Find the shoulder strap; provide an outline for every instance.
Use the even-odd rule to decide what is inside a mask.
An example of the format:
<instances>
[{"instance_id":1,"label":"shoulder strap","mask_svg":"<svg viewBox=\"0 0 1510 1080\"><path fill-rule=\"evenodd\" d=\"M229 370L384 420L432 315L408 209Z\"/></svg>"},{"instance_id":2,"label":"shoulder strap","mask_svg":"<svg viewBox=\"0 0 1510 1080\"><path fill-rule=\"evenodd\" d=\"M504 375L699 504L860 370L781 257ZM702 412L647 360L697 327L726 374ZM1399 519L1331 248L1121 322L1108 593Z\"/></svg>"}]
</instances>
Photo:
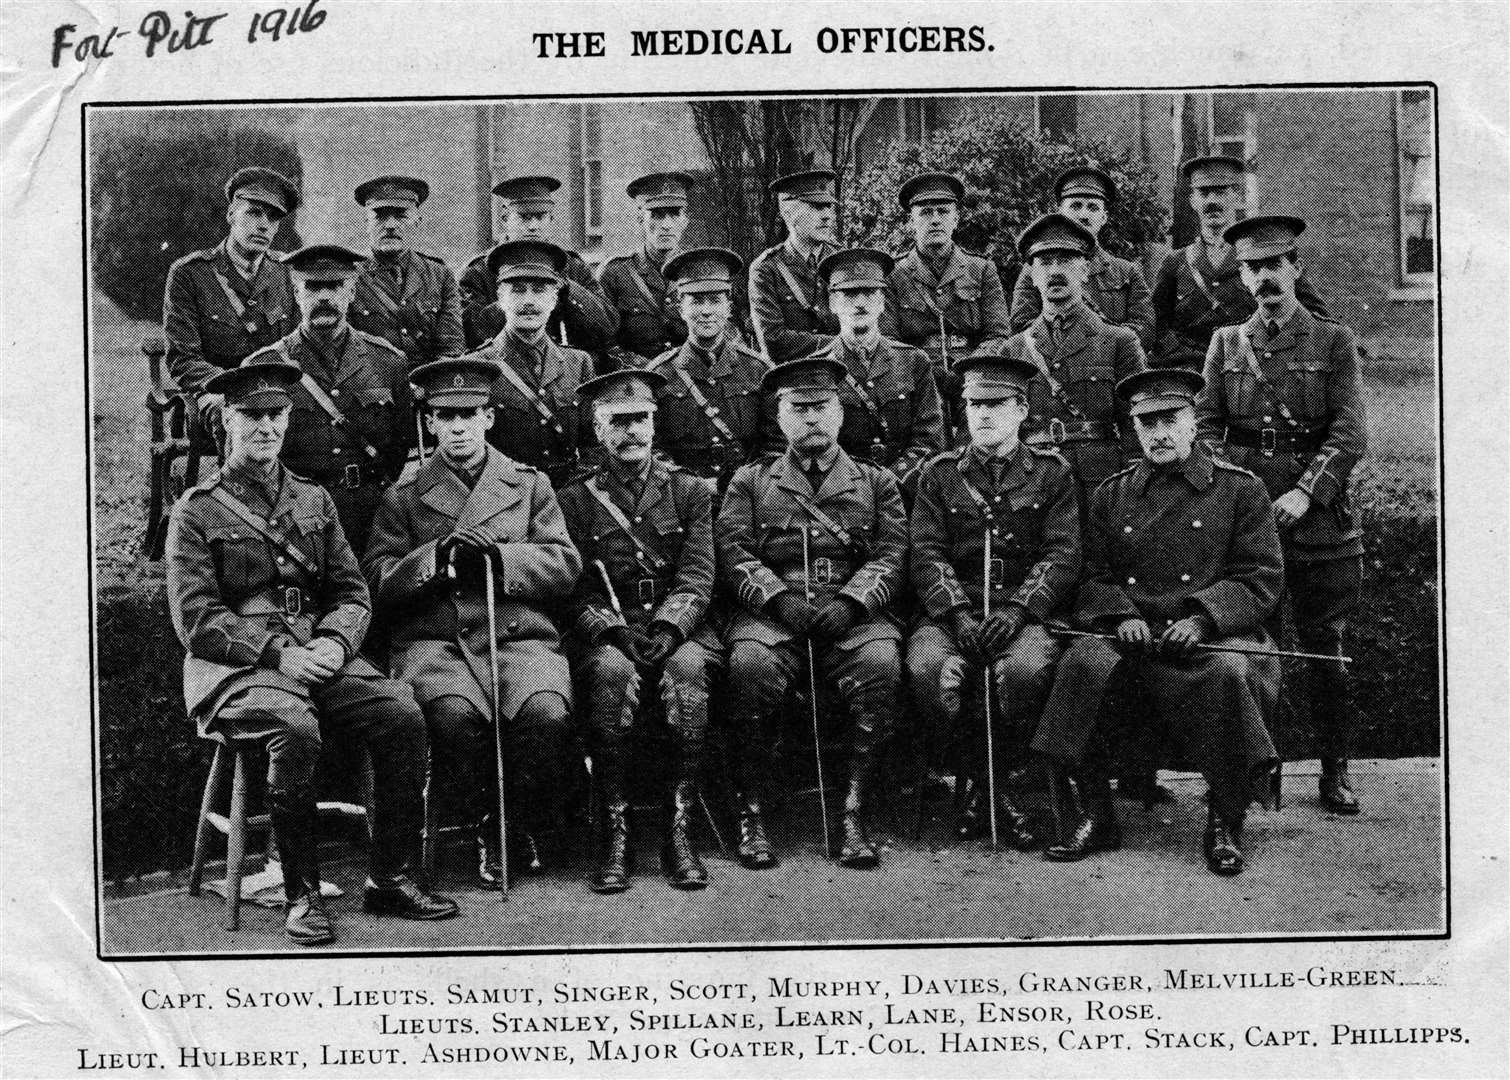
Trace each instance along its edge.
<instances>
[{"instance_id":1,"label":"shoulder strap","mask_svg":"<svg viewBox=\"0 0 1510 1080\"><path fill-rule=\"evenodd\" d=\"M1196 244L1202 242L1198 240L1185 248L1185 261L1189 272L1198 288L1211 304L1213 308L1219 308L1220 304L1197 267L1196 262Z\"/></svg>"},{"instance_id":2,"label":"shoulder strap","mask_svg":"<svg viewBox=\"0 0 1510 1080\"><path fill-rule=\"evenodd\" d=\"M834 536L847 549L857 554L863 554L863 548L850 532L837 521L805 496L786 487L784 491L816 521Z\"/></svg>"},{"instance_id":3,"label":"shoulder strap","mask_svg":"<svg viewBox=\"0 0 1510 1080\"><path fill-rule=\"evenodd\" d=\"M846 363L845 368L845 382L858 397L863 407L881 432L881 441L888 441L890 437L889 427L879 404L870 394L865 387L860 384Z\"/></svg>"},{"instance_id":4,"label":"shoulder strap","mask_svg":"<svg viewBox=\"0 0 1510 1080\"><path fill-rule=\"evenodd\" d=\"M785 262L779 255L774 255L771 260L775 262L779 272L794 295L804 307L812 311L816 311L814 303L807 295Z\"/></svg>"},{"instance_id":5,"label":"shoulder strap","mask_svg":"<svg viewBox=\"0 0 1510 1080\"><path fill-rule=\"evenodd\" d=\"M209 489L209 495L282 551L308 574L318 576L318 567L307 554L265 519L218 484Z\"/></svg>"},{"instance_id":6,"label":"shoulder strap","mask_svg":"<svg viewBox=\"0 0 1510 1080\"><path fill-rule=\"evenodd\" d=\"M652 308L659 308L660 304L656 300L647 283L635 264L634 256L627 256L625 262L626 269L644 298Z\"/></svg>"},{"instance_id":7,"label":"shoulder strap","mask_svg":"<svg viewBox=\"0 0 1510 1080\"><path fill-rule=\"evenodd\" d=\"M226 277L218 267L212 267L212 272L237 318L242 320L246 330L250 333L255 333L258 328L256 322L247 314L247 308Z\"/></svg>"},{"instance_id":8,"label":"shoulder strap","mask_svg":"<svg viewBox=\"0 0 1510 1080\"><path fill-rule=\"evenodd\" d=\"M327 414L333 425L341 429L359 446L369 459L376 461L380 456L379 452L349 421L308 371L301 371L301 384L321 409ZM284 362L298 366L292 359L288 351L285 339L280 339L274 346Z\"/></svg>"},{"instance_id":9,"label":"shoulder strap","mask_svg":"<svg viewBox=\"0 0 1510 1080\"><path fill-rule=\"evenodd\" d=\"M373 296L376 304L382 309L381 313L387 321L393 319L399 312L400 306L381 284L369 278L364 279L367 287L366 291Z\"/></svg>"},{"instance_id":10,"label":"shoulder strap","mask_svg":"<svg viewBox=\"0 0 1510 1080\"><path fill-rule=\"evenodd\" d=\"M1053 377L1046 361L1037 347L1032 335L1031 325L1022 332L1025 350L1029 358L1039 370L1039 374L1045 381L1053 396L1069 414L1078 420L1085 420L1084 414L1068 396L1060 382Z\"/></svg>"},{"instance_id":11,"label":"shoulder strap","mask_svg":"<svg viewBox=\"0 0 1510 1080\"><path fill-rule=\"evenodd\" d=\"M732 431L708 400L684 366L674 357L669 365L720 436L732 443L737 441Z\"/></svg>"},{"instance_id":12,"label":"shoulder strap","mask_svg":"<svg viewBox=\"0 0 1510 1080\"><path fill-rule=\"evenodd\" d=\"M556 416L535 391L522 378L514 368L504 357L496 356L496 361L501 369L501 374L510 384L537 412L553 429L559 435L564 435L564 429Z\"/></svg>"},{"instance_id":13,"label":"shoulder strap","mask_svg":"<svg viewBox=\"0 0 1510 1080\"><path fill-rule=\"evenodd\" d=\"M668 565L666 560L655 552L652 546L648 545L636 534L630 521L624 513L598 485L596 475L588 478L584 484L585 488L608 513L616 525L634 543L636 560L647 570L655 574L664 573Z\"/></svg>"},{"instance_id":14,"label":"shoulder strap","mask_svg":"<svg viewBox=\"0 0 1510 1080\"><path fill-rule=\"evenodd\" d=\"M969 479L965 474L967 463L965 456L956 459L956 472L962 485L988 521L994 521L994 514L990 503L984 495Z\"/></svg>"},{"instance_id":15,"label":"shoulder strap","mask_svg":"<svg viewBox=\"0 0 1510 1080\"><path fill-rule=\"evenodd\" d=\"M1273 384L1264 373L1258 360L1249 335L1247 325L1237 327L1246 366L1257 382L1271 400L1285 421L1292 427L1301 427L1289 408Z\"/></svg>"}]
</instances>

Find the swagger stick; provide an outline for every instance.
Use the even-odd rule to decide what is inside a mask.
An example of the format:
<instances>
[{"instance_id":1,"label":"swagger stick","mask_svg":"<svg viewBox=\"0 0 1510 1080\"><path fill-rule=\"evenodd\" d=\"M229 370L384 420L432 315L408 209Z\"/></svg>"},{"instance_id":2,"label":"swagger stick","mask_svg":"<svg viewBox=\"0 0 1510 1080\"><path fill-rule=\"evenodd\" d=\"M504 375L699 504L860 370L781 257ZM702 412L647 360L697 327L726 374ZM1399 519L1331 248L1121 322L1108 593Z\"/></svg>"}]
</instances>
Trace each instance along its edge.
<instances>
[{"instance_id":1,"label":"swagger stick","mask_svg":"<svg viewBox=\"0 0 1510 1080\"><path fill-rule=\"evenodd\" d=\"M1275 650L1226 645L1219 645L1202 642L1195 644L1194 649L1199 651L1280 658L1286 658L1344 664L1353 663L1353 657L1296 651ZM1087 638L1112 641L1118 640L1116 634L1077 630L1058 624L1045 624L1047 631L1057 636Z\"/></svg>"},{"instance_id":2,"label":"swagger stick","mask_svg":"<svg viewBox=\"0 0 1510 1080\"><path fill-rule=\"evenodd\" d=\"M810 707L822 828L826 855L832 856L826 798L826 792L823 769L814 645L810 632L806 638L806 646L810 692ZM810 523L804 523L802 533L805 597L810 607L814 597L811 580L811 567L809 533L811 527Z\"/></svg>"},{"instance_id":3,"label":"swagger stick","mask_svg":"<svg viewBox=\"0 0 1510 1080\"><path fill-rule=\"evenodd\" d=\"M983 694L987 759L987 779L991 846L995 850L998 846L998 833L994 760L994 735L992 703L993 662L991 656L983 656ZM992 576L992 528L989 518L983 526L984 537L983 550L983 621L989 621L991 610Z\"/></svg>"},{"instance_id":4,"label":"swagger stick","mask_svg":"<svg viewBox=\"0 0 1510 1080\"><path fill-rule=\"evenodd\" d=\"M494 731L498 811L499 844L501 869L501 900L508 899L509 881L504 763L500 708L500 684L497 641L497 623L492 553L491 549L483 554L485 579L485 597L488 627L492 715Z\"/></svg>"}]
</instances>

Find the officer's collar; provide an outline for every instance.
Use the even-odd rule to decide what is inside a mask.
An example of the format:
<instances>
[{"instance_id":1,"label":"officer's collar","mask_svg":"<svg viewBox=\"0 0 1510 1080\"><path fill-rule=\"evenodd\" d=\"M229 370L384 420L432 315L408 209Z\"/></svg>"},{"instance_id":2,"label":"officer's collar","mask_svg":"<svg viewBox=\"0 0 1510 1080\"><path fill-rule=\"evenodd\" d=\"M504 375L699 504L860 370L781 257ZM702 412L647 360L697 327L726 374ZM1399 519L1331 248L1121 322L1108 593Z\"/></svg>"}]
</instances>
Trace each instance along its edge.
<instances>
[{"instance_id":1,"label":"officer's collar","mask_svg":"<svg viewBox=\"0 0 1510 1080\"><path fill-rule=\"evenodd\" d=\"M234 253L229 236L220 244L227 263L238 275L248 282L255 280L266 258L265 253L255 255L248 261L243 261Z\"/></svg>"},{"instance_id":2,"label":"officer's collar","mask_svg":"<svg viewBox=\"0 0 1510 1080\"><path fill-rule=\"evenodd\" d=\"M1205 491L1212 483L1215 467L1211 458L1200 444L1196 443L1192 448L1190 455L1182 462L1163 467L1155 466L1145 457L1138 467L1138 490L1145 493L1154 477L1161 475L1182 475L1197 491Z\"/></svg>"},{"instance_id":3,"label":"officer's collar","mask_svg":"<svg viewBox=\"0 0 1510 1080\"><path fill-rule=\"evenodd\" d=\"M1004 456L997 457L972 443L968 448L968 455L977 464L988 469L994 464L1005 466L1014 465L1020 460L1025 468L1031 468L1031 456L1027 451L1025 445L1019 440L1011 452Z\"/></svg>"},{"instance_id":4,"label":"officer's collar","mask_svg":"<svg viewBox=\"0 0 1510 1080\"><path fill-rule=\"evenodd\" d=\"M819 469L826 473L832 470L837 460L840 448L836 439L827 451L816 458ZM787 453L789 458L796 467L805 472L814 459L808 455L799 454L795 449L789 445Z\"/></svg>"}]
</instances>

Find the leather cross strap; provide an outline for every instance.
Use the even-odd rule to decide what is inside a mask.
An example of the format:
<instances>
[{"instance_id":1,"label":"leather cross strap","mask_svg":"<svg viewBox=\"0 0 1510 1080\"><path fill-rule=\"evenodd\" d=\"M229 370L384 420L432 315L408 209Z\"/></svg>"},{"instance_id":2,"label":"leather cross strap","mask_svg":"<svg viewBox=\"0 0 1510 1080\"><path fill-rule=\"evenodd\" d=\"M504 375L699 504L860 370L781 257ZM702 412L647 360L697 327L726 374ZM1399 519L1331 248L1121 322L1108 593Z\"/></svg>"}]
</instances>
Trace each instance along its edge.
<instances>
[{"instance_id":1,"label":"leather cross strap","mask_svg":"<svg viewBox=\"0 0 1510 1080\"><path fill-rule=\"evenodd\" d=\"M308 574L318 577L318 567L311 558L288 537L277 529L268 521L222 487L218 485L210 489L210 495L253 529L283 552Z\"/></svg>"},{"instance_id":2,"label":"leather cross strap","mask_svg":"<svg viewBox=\"0 0 1510 1080\"><path fill-rule=\"evenodd\" d=\"M657 575L665 572L668 566L667 560L656 553L651 545L647 545L634 530L633 525L624 513L598 485L596 476L591 476L585 483L586 489L606 510L616 525L634 544L636 560L648 571Z\"/></svg>"},{"instance_id":3,"label":"leather cross strap","mask_svg":"<svg viewBox=\"0 0 1510 1080\"><path fill-rule=\"evenodd\" d=\"M333 425L345 432L371 460L376 461L380 456L379 451L354 427L329 396L308 371L301 371L301 385L321 409L327 414ZM285 340L280 339L275 347L285 363L300 366L291 358Z\"/></svg>"},{"instance_id":4,"label":"leather cross strap","mask_svg":"<svg viewBox=\"0 0 1510 1080\"><path fill-rule=\"evenodd\" d=\"M856 395L867 413L880 430L881 437L878 441L883 443L889 441L891 436L889 426L879 404L859 382L846 363L845 368L845 382Z\"/></svg>"},{"instance_id":5,"label":"leather cross strap","mask_svg":"<svg viewBox=\"0 0 1510 1080\"><path fill-rule=\"evenodd\" d=\"M1031 361L1039 368L1039 372L1049 387L1052 395L1076 420L1086 420L1085 415L1066 394L1061 383L1052 376L1047 363L1036 345L1030 328L1023 332L1024 347Z\"/></svg>"},{"instance_id":6,"label":"leather cross strap","mask_svg":"<svg viewBox=\"0 0 1510 1080\"><path fill-rule=\"evenodd\" d=\"M1196 265L1196 243L1204 243L1198 240L1185 249L1185 261L1190 274L1200 292L1207 298L1214 310L1220 308L1220 303L1213 293Z\"/></svg>"},{"instance_id":7,"label":"leather cross strap","mask_svg":"<svg viewBox=\"0 0 1510 1080\"><path fill-rule=\"evenodd\" d=\"M988 521L994 524L994 512L988 500L970 481L965 473L967 467L966 458L963 456L956 459L956 469L962 485Z\"/></svg>"},{"instance_id":8,"label":"leather cross strap","mask_svg":"<svg viewBox=\"0 0 1510 1080\"><path fill-rule=\"evenodd\" d=\"M256 322L249 317L245 305L228 280L217 266L212 271L233 311L239 319L243 320L244 327L250 333L255 333L258 328Z\"/></svg>"},{"instance_id":9,"label":"leather cross strap","mask_svg":"<svg viewBox=\"0 0 1510 1080\"><path fill-rule=\"evenodd\" d=\"M806 294L788 266L776 256L777 268L797 300L811 312L823 319L823 313L819 311L814 302L808 298Z\"/></svg>"},{"instance_id":10,"label":"leather cross strap","mask_svg":"<svg viewBox=\"0 0 1510 1080\"><path fill-rule=\"evenodd\" d=\"M855 540L854 536L837 521L806 497L789 489L784 489L810 516L834 536L847 550L860 557L865 557L867 553L861 544Z\"/></svg>"},{"instance_id":11,"label":"leather cross strap","mask_svg":"<svg viewBox=\"0 0 1510 1080\"><path fill-rule=\"evenodd\" d=\"M646 301L653 308L658 308L662 305L657 302L646 281L639 271L635 264L635 259L632 255L626 262L626 268Z\"/></svg>"},{"instance_id":12,"label":"leather cross strap","mask_svg":"<svg viewBox=\"0 0 1510 1080\"><path fill-rule=\"evenodd\" d=\"M720 436L731 443L737 442L733 432L718 414L717 408L713 407L684 366L674 358L670 365L691 396Z\"/></svg>"},{"instance_id":13,"label":"leather cross strap","mask_svg":"<svg viewBox=\"0 0 1510 1080\"><path fill-rule=\"evenodd\" d=\"M1263 372L1250 338L1247 326L1239 328L1239 334L1242 344L1245 363L1249 371L1274 404L1278 412L1291 428L1302 428L1272 383Z\"/></svg>"},{"instance_id":14,"label":"leather cross strap","mask_svg":"<svg viewBox=\"0 0 1510 1080\"><path fill-rule=\"evenodd\" d=\"M381 314L387 319L391 320L400 313L401 305L380 282L369 276L366 280L368 287L367 291L372 295L377 305L382 309Z\"/></svg>"},{"instance_id":15,"label":"leather cross strap","mask_svg":"<svg viewBox=\"0 0 1510 1080\"><path fill-rule=\"evenodd\" d=\"M564 429L556 416L535 391L522 378L510 363L503 356L495 356L495 360L500 366L502 375L510 384L537 412L553 429L559 435L564 435Z\"/></svg>"}]
</instances>

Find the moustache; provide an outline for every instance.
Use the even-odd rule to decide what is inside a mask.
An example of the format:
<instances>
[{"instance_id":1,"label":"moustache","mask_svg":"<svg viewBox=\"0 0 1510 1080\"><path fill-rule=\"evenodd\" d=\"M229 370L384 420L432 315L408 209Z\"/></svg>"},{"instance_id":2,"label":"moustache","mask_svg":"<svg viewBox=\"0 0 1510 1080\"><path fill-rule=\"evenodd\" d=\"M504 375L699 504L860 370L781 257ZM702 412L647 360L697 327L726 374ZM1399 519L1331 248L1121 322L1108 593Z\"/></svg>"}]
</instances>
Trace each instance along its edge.
<instances>
[{"instance_id":1,"label":"moustache","mask_svg":"<svg viewBox=\"0 0 1510 1080\"><path fill-rule=\"evenodd\" d=\"M1256 296L1277 296L1282 295L1282 291L1276 283L1266 281L1258 284L1254 291Z\"/></svg>"},{"instance_id":2,"label":"moustache","mask_svg":"<svg viewBox=\"0 0 1510 1080\"><path fill-rule=\"evenodd\" d=\"M1052 285L1067 286L1068 282L1067 278L1060 276L1054 276L1047 279L1047 284Z\"/></svg>"}]
</instances>

